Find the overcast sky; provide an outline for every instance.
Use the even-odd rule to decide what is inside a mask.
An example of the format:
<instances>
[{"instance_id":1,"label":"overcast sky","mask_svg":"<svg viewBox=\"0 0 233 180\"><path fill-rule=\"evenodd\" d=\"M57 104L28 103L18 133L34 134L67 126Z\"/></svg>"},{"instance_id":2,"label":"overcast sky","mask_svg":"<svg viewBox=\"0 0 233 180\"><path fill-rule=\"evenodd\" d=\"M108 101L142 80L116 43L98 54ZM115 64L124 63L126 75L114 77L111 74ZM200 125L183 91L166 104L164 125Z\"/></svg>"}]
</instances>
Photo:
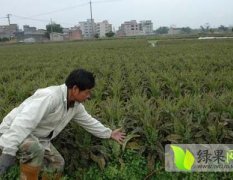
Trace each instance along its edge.
<instances>
[{"instance_id":1,"label":"overcast sky","mask_svg":"<svg viewBox=\"0 0 233 180\"><path fill-rule=\"evenodd\" d=\"M197 28L207 23L212 27L217 27L221 25L228 26L233 26L233 0L92 0L93 18L96 22L107 20L117 29L124 21L135 20L139 21L144 20L152 20L155 29L161 26L169 26L184 27L188 26L192 28ZM64 27L71 27L78 24L78 22L90 19L90 11L89 0L41 0L37 1L33 0L0 0L0 25L4 25L8 24L7 18L3 18L8 14L12 14L11 19L11 23L17 23L21 29L24 24L45 29L46 24L48 24L51 18L55 22L60 24Z\"/></svg>"}]
</instances>

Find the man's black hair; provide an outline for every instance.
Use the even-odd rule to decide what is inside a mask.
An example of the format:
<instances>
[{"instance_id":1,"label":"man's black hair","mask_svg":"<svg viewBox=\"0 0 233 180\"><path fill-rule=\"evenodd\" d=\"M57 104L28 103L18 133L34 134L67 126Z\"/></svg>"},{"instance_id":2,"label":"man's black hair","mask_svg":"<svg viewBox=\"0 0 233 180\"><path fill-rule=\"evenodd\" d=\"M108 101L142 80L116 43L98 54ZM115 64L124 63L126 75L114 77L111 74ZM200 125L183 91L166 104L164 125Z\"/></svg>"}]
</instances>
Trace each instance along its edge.
<instances>
[{"instance_id":1,"label":"man's black hair","mask_svg":"<svg viewBox=\"0 0 233 180\"><path fill-rule=\"evenodd\" d=\"M92 89L95 85L95 78L93 74L93 73L87 71L83 69L75 69L70 73L65 82L66 85L69 89L76 85L81 91L88 89Z\"/></svg>"}]
</instances>

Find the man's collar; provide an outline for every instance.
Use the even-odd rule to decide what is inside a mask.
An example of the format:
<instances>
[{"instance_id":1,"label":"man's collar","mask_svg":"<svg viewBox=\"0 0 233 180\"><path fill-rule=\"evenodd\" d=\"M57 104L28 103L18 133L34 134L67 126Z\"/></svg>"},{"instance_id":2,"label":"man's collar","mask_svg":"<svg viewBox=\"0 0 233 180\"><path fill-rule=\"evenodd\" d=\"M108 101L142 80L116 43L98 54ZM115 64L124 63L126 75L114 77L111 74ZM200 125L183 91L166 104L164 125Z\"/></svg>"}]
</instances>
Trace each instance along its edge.
<instances>
[{"instance_id":1,"label":"man's collar","mask_svg":"<svg viewBox=\"0 0 233 180\"><path fill-rule=\"evenodd\" d=\"M67 86L64 84L63 84L59 87L61 87L61 89L63 97L63 102L67 103L67 97L68 91L67 93L68 89Z\"/></svg>"},{"instance_id":2,"label":"man's collar","mask_svg":"<svg viewBox=\"0 0 233 180\"><path fill-rule=\"evenodd\" d=\"M63 84L59 87L61 87L61 89L63 96L63 101L66 105L67 107L68 98L67 100L68 96L67 98L68 93L68 89L66 85L64 84ZM81 104L79 102L75 102L74 105L75 106Z\"/></svg>"}]
</instances>

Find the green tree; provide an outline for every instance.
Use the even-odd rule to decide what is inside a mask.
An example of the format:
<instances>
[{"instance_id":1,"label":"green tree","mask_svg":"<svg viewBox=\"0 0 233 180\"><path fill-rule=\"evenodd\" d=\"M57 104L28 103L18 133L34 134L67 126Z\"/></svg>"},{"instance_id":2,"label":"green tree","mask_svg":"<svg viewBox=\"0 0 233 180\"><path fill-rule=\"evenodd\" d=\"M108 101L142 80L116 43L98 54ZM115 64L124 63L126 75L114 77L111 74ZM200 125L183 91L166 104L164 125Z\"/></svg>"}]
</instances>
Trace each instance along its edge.
<instances>
[{"instance_id":1,"label":"green tree","mask_svg":"<svg viewBox=\"0 0 233 180\"><path fill-rule=\"evenodd\" d=\"M209 23L207 23L202 26L201 27L200 25L201 31L205 33L205 32L209 32L210 31L210 27Z\"/></svg>"},{"instance_id":2,"label":"green tree","mask_svg":"<svg viewBox=\"0 0 233 180\"><path fill-rule=\"evenodd\" d=\"M55 32L62 33L63 31L63 29L60 24L53 23L51 24L46 25L46 28L47 32L52 33L50 32Z\"/></svg>"},{"instance_id":3,"label":"green tree","mask_svg":"<svg viewBox=\"0 0 233 180\"><path fill-rule=\"evenodd\" d=\"M115 33L111 31L105 34L107 38L108 37L112 37L116 34Z\"/></svg>"},{"instance_id":4,"label":"green tree","mask_svg":"<svg viewBox=\"0 0 233 180\"><path fill-rule=\"evenodd\" d=\"M61 25L59 24L54 23L46 25L46 33L45 33L48 38L50 36L48 35L52 32L56 32L61 33L63 32L63 29Z\"/></svg>"},{"instance_id":5,"label":"green tree","mask_svg":"<svg viewBox=\"0 0 233 180\"><path fill-rule=\"evenodd\" d=\"M210 33L214 33L215 31L215 29L213 28L211 28L209 29Z\"/></svg>"},{"instance_id":6,"label":"green tree","mask_svg":"<svg viewBox=\"0 0 233 180\"><path fill-rule=\"evenodd\" d=\"M165 27L159 27L156 31L156 33L161 34L167 34L169 30L169 28L164 26Z\"/></svg>"},{"instance_id":7,"label":"green tree","mask_svg":"<svg viewBox=\"0 0 233 180\"><path fill-rule=\"evenodd\" d=\"M189 27L184 27L180 29L185 33L191 33L192 29Z\"/></svg>"},{"instance_id":8,"label":"green tree","mask_svg":"<svg viewBox=\"0 0 233 180\"><path fill-rule=\"evenodd\" d=\"M1 38L0 37L0 42L5 42L11 40L9 38L5 37Z\"/></svg>"},{"instance_id":9,"label":"green tree","mask_svg":"<svg viewBox=\"0 0 233 180\"><path fill-rule=\"evenodd\" d=\"M218 27L218 30L222 32L224 32L228 31L228 28L222 25Z\"/></svg>"},{"instance_id":10,"label":"green tree","mask_svg":"<svg viewBox=\"0 0 233 180\"><path fill-rule=\"evenodd\" d=\"M99 38L99 34L95 34L94 36L97 40Z\"/></svg>"}]
</instances>

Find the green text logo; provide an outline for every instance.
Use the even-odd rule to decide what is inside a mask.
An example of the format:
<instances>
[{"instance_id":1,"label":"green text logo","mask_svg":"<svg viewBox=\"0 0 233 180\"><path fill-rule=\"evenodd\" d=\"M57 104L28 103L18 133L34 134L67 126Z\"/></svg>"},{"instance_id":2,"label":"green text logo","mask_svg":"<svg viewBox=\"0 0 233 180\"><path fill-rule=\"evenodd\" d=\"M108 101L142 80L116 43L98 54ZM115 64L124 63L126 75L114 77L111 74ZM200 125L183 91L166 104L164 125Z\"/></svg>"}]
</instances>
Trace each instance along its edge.
<instances>
[{"instance_id":1,"label":"green text logo","mask_svg":"<svg viewBox=\"0 0 233 180\"><path fill-rule=\"evenodd\" d=\"M193 155L190 151L186 149L186 152L181 148L177 146L173 145L171 145L171 147L174 153L174 162L176 166L179 170L186 171L190 171L194 163L195 159Z\"/></svg>"}]
</instances>

